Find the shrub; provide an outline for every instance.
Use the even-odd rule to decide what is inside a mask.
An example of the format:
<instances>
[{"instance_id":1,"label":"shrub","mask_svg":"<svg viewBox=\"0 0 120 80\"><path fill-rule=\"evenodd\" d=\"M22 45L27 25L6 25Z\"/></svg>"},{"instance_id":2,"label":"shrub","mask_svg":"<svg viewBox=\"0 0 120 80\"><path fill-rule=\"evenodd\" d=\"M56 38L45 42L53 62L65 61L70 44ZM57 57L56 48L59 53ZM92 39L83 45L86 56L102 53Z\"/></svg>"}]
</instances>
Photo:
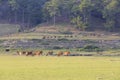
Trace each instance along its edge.
<instances>
[{"instance_id":1,"label":"shrub","mask_svg":"<svg viewBox=\"0 0 120 80\"><path fill-rule=\"evenodd\" d=\"M58 31L62 34L74 34L72 32L68 31Z\"/></svg>"},{"instance_id":2,"label":"shrub","mask_svg":"<svg viewBox=\"0 0 120 80\"><path fill-rule=\"evenodd\" d=\"M58 41L70 41L68 39L62 38L63 39L58 39Z\"/></svg>"},{"instance_id":3,"label":"shrub","mask_svg":"<svg viewBox=\"0 0 120 80\"><path fill-rule=\"evenodd\" d=\"M53 49L63 49L63 47L58 46L54 46Z\"/></svg>"},{"instance_id":4,"label":"shrub","mask_svg":"<svg viewBox=\"0 0 120 80\"><path fill-rule=\"evenodd\" d=\"M95 52L93 51L98 52L99 52L103 50L98 47L99 46L91 45L86 45L80 50L83 51L93 52Z\"/></svg>"},{"instance_id":5,"label":"shrub","mask_svg":"<svg viewBox=\"0 0 120 80\"><path fill-rule=\"evenodd\" d=\"M48 42L42 42L41 45L50 45L50 43Z\"/></svg>"},{"instance_id":6,"label":"shrub","mask_svg":"<svg viewBox=\"0 0 120 80\"><path fill-rule=\"evenodd\" d=\"M87 39L83 41L87 42L85 43L95 43L95 41Z\"/></svg>"},{"instance_id":7,"label":"shrub","mask_svg":"<svg viewBox=\"0 0 120 80\"><path fill-rule=\"evenodd\" d=\"M32 41L41 42L43 40L39 39L32 39Z\"/></svg>"}]
</instances>

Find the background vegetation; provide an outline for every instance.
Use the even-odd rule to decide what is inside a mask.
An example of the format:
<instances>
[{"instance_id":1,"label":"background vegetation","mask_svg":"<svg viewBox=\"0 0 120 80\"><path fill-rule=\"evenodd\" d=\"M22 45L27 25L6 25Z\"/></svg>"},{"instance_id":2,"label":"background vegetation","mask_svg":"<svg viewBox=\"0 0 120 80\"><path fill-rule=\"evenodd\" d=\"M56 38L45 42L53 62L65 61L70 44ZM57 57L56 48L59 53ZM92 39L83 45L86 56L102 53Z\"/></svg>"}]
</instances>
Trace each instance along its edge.
<instances>
[{"instance_id":1,"label":"background vegetation","mask_svg":"<svg viewBox=\"0 0 120 80\"><path fill-rule=\"evenodd\" d=\"M12 23L21 25L21 30L25 29L23 28L28 28L33 27L36 25L44 22L53 23L54 27L58 22L61 23L66 22L71 24L75 26L77 28L81 30L89 30L100 29L110 31L119 31L120 23L119 19L120 17L119 12L120 14L120 0L0 0L0 23Z\"/></svg>"}]
</instances>

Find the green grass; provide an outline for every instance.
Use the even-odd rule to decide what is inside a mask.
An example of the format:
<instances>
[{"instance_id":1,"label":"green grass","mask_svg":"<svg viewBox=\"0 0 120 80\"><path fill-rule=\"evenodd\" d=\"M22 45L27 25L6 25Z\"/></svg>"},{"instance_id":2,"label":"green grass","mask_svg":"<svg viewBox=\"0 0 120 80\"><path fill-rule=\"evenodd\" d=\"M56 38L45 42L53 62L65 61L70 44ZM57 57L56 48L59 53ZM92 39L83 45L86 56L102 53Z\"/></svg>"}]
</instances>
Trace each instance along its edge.
<instances>
[{"instance_id":1,"label":"green grass","mask_svg":"<svg viewBox=\"0 0 120 80\"><path fill-rule=\"evenodd\" d=\"M93 32L87 31L80 31L76 29L71 25L64 23L60 24L57 24L56 27L55 27L50 24L46 26L47 25L43 24L39 25L34 28L36 30L34 31L27 30L29 31L25 32L18 33L18 31L20 27L19 25L5 24L0 24L0 35L4 35L1 37L0 36L0 40L15 39L42 39L44 35L45 36L53 36L51 37L57 36L57 37L61 36L61 38L65 38L66 35L70 36L72 31L73 34L74 32L72 39L71 37L67 37L66 39L81 40L88 40L86 39L93 40L113 40L120 39L120 36L107 35L99 37L100 36L85 36L86 33L88 35ZM99 32L99 31L94 33L98 34L96 33L105 34L109 32L101 32L103 31ZM16 33L11 35L10 34L10 33ZM114 33L110 33L108 34L112 34ZM84 36L83 34L84 32ZM64 33L66 34L63 34Z\"/></svg>"},{"instance_id":2,"label":"green grass","mask_svg":"<svg viewBox=\"0 0 120 80\"><path fill-rule=\"evenodd\" d=\"M29 57L23 56L6 56L1 55L0 58L0 80L120 80L120 58L118 57L41 57L35 56L36 57L27 56Z\"/></svg>"},{"instance_id":3,"label":"green grass","mask_svg":"<svg viewBox=\"0 0 120 80\"><path fill-rule=\"evenodd\" d=\"M57 36L57 37L61 36L62 37L59 39L63 38L71 40L116 40L120 39L120 37L118 36L112 36L98 37L85 36L77 35L73 34L72 36L74 37L70 38L70 37L65 38L66 35L71 36L68 34L60 34L46 33L38 33L34 32L36 33L32 32L30 33L19 33L7 36L0 37L0 40L15 39L42 39L44 35L45 36L53 36L51 37ZM76 36L76 37L75 38L75 36Z\"/></svg>"},{"instance_id":4,"label":"green grass","mask_svg":"<svg viewBox=\"0 0 120 80\"><path fill-rule=\"evenodd\" d=\"M72 27L71 26L73 25L60 24L56 25L56 27L50 25L46 26L44 25L46 24L40 25L39 25L33 29L35 29L35 31L30 31L18 33L18 31L20 27L18 25L4 24L0 24L0 35L6 35L1 37L0 36L0 40L13 39L42 39L44 35L45 36L53 36L51 37L57 36L57 37L61 36L61 38L65 38L66 34L68 36L72 35L74 37L70 38L72 37L68 37L65 39L81 40L88 40L86 39L93 40L113 40L120 39L120 36L107 35L99 37L100 36L89 36L90 33L93 33L89 31L80 31ZM97 32L92 32L94 33L106 34L108 32L101 32L103 31L99 32L99 31ZM16 34L9 35L9 33L14 33ZM108 34L112 34L114 33L110 33ZM87 34L87 36L84 35ZM74 34L71 34L72 33Z\"/></svg>"},{"instance_id":5,"label":"green grass","mask_svg":"<svg viewBox=\"0 0 120 80\"><path fill-rule=\"evenodd\" d=\"M7 35L13 33L17 33L19 28L19 25L6 24L0 24L0 35Z\"/></svg>"}]
</instances>

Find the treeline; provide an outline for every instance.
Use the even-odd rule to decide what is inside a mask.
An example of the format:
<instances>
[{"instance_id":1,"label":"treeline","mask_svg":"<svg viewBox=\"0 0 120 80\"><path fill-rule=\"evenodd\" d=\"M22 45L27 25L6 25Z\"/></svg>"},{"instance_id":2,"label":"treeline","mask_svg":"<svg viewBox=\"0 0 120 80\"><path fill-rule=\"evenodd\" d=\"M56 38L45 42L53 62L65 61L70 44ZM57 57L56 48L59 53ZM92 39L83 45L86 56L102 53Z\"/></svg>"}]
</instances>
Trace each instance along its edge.
<instances>
[{"instance_id":1,"label":"treeline","mask_svg":"<svg viewBox=\"0 0 120 80\"><path fill-rule=\"evenodd\" d=\"M81 30L87 30L97 28L100 26L99 28L106 29L104 30L112 31L119 30L120 26L120 19L119 21L120 15L120 0L0 0L0 22L8 22L10 23L21 24L21 26L27 27L31 27L35 25L39 24L43 22L53 23L54 26L59 22L69 23L73 25L77 28ZM99 23L100 25L96 24Z\"/></svg>"},{"instance_id":2,"label":"treeline","mask_svg":"<svg viewBox=\"0 0 120 80\"><path fill-rule=\"evenodd\" d=\"M0 0L0 23L10 23L17 24L21 25L22 28L26 27L30 28L28 27L32 27L42 22L43 22L43 14L42 10L45 3L46 2L49 0Z\"/></svg>"}]
</instances>

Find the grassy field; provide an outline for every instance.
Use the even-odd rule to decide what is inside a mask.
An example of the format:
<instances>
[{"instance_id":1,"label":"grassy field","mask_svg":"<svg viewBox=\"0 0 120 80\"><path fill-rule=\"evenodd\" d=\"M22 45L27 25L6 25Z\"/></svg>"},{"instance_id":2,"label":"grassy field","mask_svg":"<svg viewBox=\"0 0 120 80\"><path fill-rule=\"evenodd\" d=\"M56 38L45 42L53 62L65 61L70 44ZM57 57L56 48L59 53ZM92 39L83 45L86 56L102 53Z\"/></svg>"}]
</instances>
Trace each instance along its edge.
<instances>
[{"instance_id":1,"label":"grassy field","mask_svg":"<svg viewBox=\"0 0 120 80\"><path fill-rule=\"evenodd\" d=\"M45 27L45 23L44 25L39 25L32 29L28 30L26 30L23 32L18 33L19 27L19 26L7 24L0 24L0 35L3 34L6 36L2 36L1 35L0 40L17 39L42 39L44 35L45 36L49 36L54 37L54 36L62 38L65 38L65 36L71 36L72 34L72 37L66 37L66 39L80 40L84 40L88 39L93 40L115 40L120 39L120 36L118 35L116 36L114 35L119 33L113 33L102 31L80 31L72 26L70 25L65 25L59 24L61 25L56 25L56 27L50 25L46 26ZM91 33L93 33L97 35L99 34L102 36L90 36ZM5 34L10 34L8 33L13 33L15 34L7 35ZM52 39L54 39L53 37Z\"/></svg>"},{"instance_id":2,"label":"grassy field","mask_svg":"<svg viewBox=\"0 0 120 80\"><path fill-rule=\"evenodd\" d=\"M12 33L17 33L19 29L19 25L7 24L0 24L0 36L5 35L14 34Z\"/></svg>"},{"instance_id":3,"label":"grassy field","mask_svg":"<svg viewBox=\"0 0 120 80\"><path fill-rule=\"evenodd\" d=\"M35 57L27 56L29 57L23 56L6 56L1 55L0 58L0 80L120 80L120 57L44 57L46 56L42 57L34 56Z\"/></svg>"},{"instance_id":4,"label":"grassy field","mask_svg":"<svg viewBox=\"0 0 120 80\"><path fill-rule=\"evenodd\" d=\"M38 33L34 32L36 33L32 32L30 33L21 33L13 34L8 36L4 36L0 37L0 40L6 40L10 39L8 40L17 39L42 39L44 35L45 36L50 36L54 37L55 36L59 37L60 36L62 38L66 38L63 36L67 36L65 35L70 36L70 34L62 34L58 33L60 34L48 33ZM76 40L87 40L85 39L94 40L116 40L120 39L120 37L118 36L112 36L98 37L84 36L82 36L78 34L77 35L73 34L72 36L74 37L71 38L69 37L65 39ZM57 38L56 37L56 39L57 39Z\"/></svg>"},{"instance_id":5,"label":"grassy field","mask_svg":"<svg viewBox=\"0 0 120 80\"><path fill-rule=\"evenodd\" d=\"M69 56L67 57L63 56L59 57L55 56L33 56L35 57L29 56L19 56L15 55L17 50L15 49L14 51L14 49L9 52L5 52L5 49L1 47L0 50L0 80L120 80L120 57L107 57L100 56L102 57L94 56L89 57L81 56L75 56L77 57ZM71 35L71 34L62 34L64 33L63 28L53 28L55 27L50 28L44 27L46 28L36 28L36 31L34 32L30 32L18 33L9 35L1 36L0 38L1 42L2 40L17 39L42 39L44 35L45 36L56 36L61 38L61 39L65 37L66 35L69 36ZM88 36L84 36L81 34L73 34L72 35L73 37L72 38L70 37L64 38L69 40L73 39L74 40L88 40L86 39L95 40L115 40L120 39L120 36L104 35L106 36L98 37ZM104 51L103 53L106 55L119 54L120 52L120 50L112 50L110 51ZM78 53L87 54L96 54L96 52L80 52L75 49L71 49L70 52L80 54ZM3 25L0 25L2 29L0 31L1 32L0 34L4 34L5 33L1 31L4 31L9 32L9 29L5 27L4 26L5 30L3 30ZM18 30L18 28L14 28L13 30L10 30L10 34L11 33ZM54 50L53 49L54 53L56 53L60 50ZM32 49L28 49L28 51L31 50L35 50L33 47ZM45 53L49 51L50 50L44 50ZM69 31L69 28L68 28L64 31ZM62 51L66 51L64 48ZM74 31L72 28L71 31ZM60 32L61 33L56 33L56 32ZM24 49L20 49L20 51L22 50ZM13 26L11 27L16 27L14 26Z\"/></svg>"}]
</instances>

